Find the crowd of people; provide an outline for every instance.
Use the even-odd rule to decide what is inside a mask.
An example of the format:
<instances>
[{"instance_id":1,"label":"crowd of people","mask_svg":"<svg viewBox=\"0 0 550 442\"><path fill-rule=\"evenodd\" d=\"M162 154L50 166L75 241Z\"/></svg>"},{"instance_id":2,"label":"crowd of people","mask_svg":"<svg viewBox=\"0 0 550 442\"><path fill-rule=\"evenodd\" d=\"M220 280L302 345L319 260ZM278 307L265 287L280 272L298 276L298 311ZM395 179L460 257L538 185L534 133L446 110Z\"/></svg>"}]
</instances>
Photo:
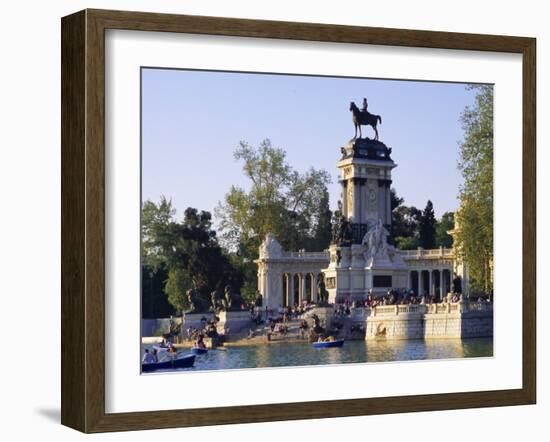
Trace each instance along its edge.
<instances>
[{"instance_id":1,"label":"crowd of people","mask_svg":"<svg viewBox=\"0 0 550 442\"><path fill-rule=\"evenodd\" d=\"M413 290L399 289L393 289L381 296L375 296L370 289L364 301L352 301L348 299L344 300L341 308L346 309L349 313L349 309L351 306L360 307L373 307L391 305L425 304L446 303L450 302L455 303L460 301L460 294L456 293L450 293L445 297L439 297L432 295L418 296Z\"/></svg>"}]
</instances>

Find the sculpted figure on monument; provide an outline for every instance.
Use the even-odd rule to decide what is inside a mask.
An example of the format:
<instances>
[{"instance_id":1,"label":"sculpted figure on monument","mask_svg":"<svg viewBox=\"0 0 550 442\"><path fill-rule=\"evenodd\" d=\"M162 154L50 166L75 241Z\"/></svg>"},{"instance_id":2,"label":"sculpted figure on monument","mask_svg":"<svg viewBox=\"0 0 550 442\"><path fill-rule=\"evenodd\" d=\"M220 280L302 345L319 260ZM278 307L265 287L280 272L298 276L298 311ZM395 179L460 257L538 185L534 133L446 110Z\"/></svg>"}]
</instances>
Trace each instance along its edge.
<instances>
[{"instance_id":1,"label":"sculpted figure on monument","mask_svg":"<svg viewBox=\"0 0 550 442\"><path fill-rule=\"evenodd\" d=\"M245 304L245 302L239 293L235 293L232 289L230 285L225 285L225 291L226 311L234 311L241 310L241 306Z\"/></svg>"},{"instance_id":2,"label":"sculpted figure on monument","mask_svg":"<svg viewBox=\"0 0 550 442\"><path fill-rule=\"evenodd\" d=\"M387 240L389 233L383 225L381 220L379 219L377 223L369 229L362 240L362 244L367 246L367 249L365 253L365 259L372 258L376 256L386 258L388 257L388 245Z\"/></svg>"},{"instance_id":3,"label":"sculpted figure on monument","mask_svg":"<svg viewBox=\"0 0 550 442\"><path fill-rule=\"evenodd\" d=\"M321 326L321 321L318 315L314 313L311 317L313 321L312 331L317 335L324 335L326 331L324 327Z\"/></svg>"},{"instance_id":4,"label":"sculpted figure on monument","mask_svg":"<svg viewBox=\"0 0 550 442\"><path fill-rule=\"evenodd\" d=\"M318 304L322 306L322 305L326 305L328 297L328 294L326 288L325 283L323 279L318 280L317 289Z\"/></svg>"},{"instance_id":5,"label":"sculpted figure on monument","mask_svg":"<svg viewBox=\"0 0 550 442\"><path fill-rule=\"evenodd\" d=\"M348 221L342 214L342 201L338 201L338 209L334 211L334 214L332 218L332 244L341 244L345 243L347 238L351 239L350 232L347 231L351 229Z\"/></svg>"},{"instance_id":6,"label":"sculpted figure on monument","mask_svg":"<svg viewBox=\"0 0 550 442\"><path fill-rule=\"evenodd\" d=\"M189 310L185 313L202 313L208 311L209 307L209 301L203 297L197 289L192 288L187 291L186 294L188 300Z\"/></svg>"},{"instance_id":7,"label":"sculpted figure on monument","mask_svg":"<svg viewBox=\"0 0 550 442\"><path fill-rule=\"evenodd\" d=\"M258 307L262 307L263 303L263 298L262 294L258 291L256 293L255 306Z\"/></svg>"},{"instance_id":8,"label":"sculpted figure on monument","mask_svg":"<svg viewBox=\"0 0 550 442\"><path fill-rule=\"evenodd\" d=\"M367 100L365 97L363 100L363 108L361 111L353 101L351 101L349 110L352 112L352 119L355 129L355 133L354 138L357 138L357 129L359 129L359 138L362 138L361 125L370 125L374 129L375 133L375 140L379 139L377 124L382 122L380 115L372 114L368 112L368 105Z\"/></svg>"},{"instance_id":9,"label":"sculpted figure on monument","mask_svg":"<svg viewBox=\"0 0 550 442\"><path fill-rule=\"evenodd\" d=\"M215 289L217 290L212 291L210 295L211 305L211 310L215 312L221 311L222 310L226 310L226 301L224 297L224 295L220 288Z\"/></svg>"},{"instance_id":10,"label":"sculpted figure on monument","mask_svg":"<svg viewBox=\"0 0 550 442\"><path fill-rule=\"evenodd\" d=\"M347 218L342 216L339 229L340 231L340 235L338 243L342 245L347 245L351 244L352 240L352 228L351 224Z\"/></svg>"},{"instance_id":11,"label":"sculpted figure on monument","mask_svg":"<svg viewBox=\"0 0 550 442\"><path fill-rule=\"evenodd\" d=\"M261 246L260 253L261 256L266 257L276 258L281 256L282 252L282 247L272 233L268 233L264 241Z\"/></svg>"}]
</instances>

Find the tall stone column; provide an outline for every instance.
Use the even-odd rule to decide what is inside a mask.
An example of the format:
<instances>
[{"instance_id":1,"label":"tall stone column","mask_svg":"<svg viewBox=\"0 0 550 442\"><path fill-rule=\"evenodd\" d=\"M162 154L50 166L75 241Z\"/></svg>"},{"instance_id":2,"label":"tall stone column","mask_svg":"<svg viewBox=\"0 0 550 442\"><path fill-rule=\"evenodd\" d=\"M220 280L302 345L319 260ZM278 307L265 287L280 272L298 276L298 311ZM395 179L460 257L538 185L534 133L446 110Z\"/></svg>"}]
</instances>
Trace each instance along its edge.
<instances>
[{"instance_id":1,"label":"tall stone column","mask_svg":"<svg viewBox=\"0 0 550 442\"><path fill-rule=\"evenodd\" d=\"M290 285L289 283L290 289L290 295L288 298L288 306L293 306L295 302L295 294L296 290L295 283L295 276L292 272L290 275Z\"/></svg>"},{"instance_id":2,"label":"tall stone column","mask_svg":"<svg viewBox=\"0 0 550 442\"><path fill-rule=\"evenodd\" d=\"M318 299L317 288L318 281L318 277L317 274L313 274L312 277L312 285L311 290L312 288L312 293L311 298L313 303L317 303Z\"/></svg>"},{"instance_id":3,"label":"tall stone column","mask_svg":"<svg viewBox=\"0 0 550 442\"><path fill-rule=\"evenodd\" d=\"M418 295L420 296L424 296L424 283L423 272L424 271L420 270L418 272Z\"/></svg>"},{"instance_id":4,"label":"tall stone column","mask_svg":"<svg viewBox=\"0 0 550 442\"><path fill-rule=\"evenodd\" d=\"M306 274L303 274L302 272L300 283L301 288L300 293L299 303L300 305L303 301L306 293Z\"/></svg>"},{"instance_id":5,"label":"tall stone column","mask_svg":"<svg viewBox=\"0 0 550 442\"><path fill-rule=\"evenodd\" d=\"M391 190L390 188L391 184L391 180L388 180L386 186L386 207L385 220L385 224L390 225L391 225Z\"/></svg>"},{"instance_id":6,"label":"tall stone column","mask_svg":"<svg viewBox=\"0 0 550 442\"><path fill-rule=\"evenodd\" d=\"M258 266L258 270L257 274L258 280L258 290L265 298L265 290L263 270L263 263L259 263Z\"/></svg>"},{"instance_id":7,"label":"tall stone column","mask_svg":"<svg viewBox=\"0 0 550 442\"><path fill-rule=\"evenodd\" d=\"M262 274L260 280L261 281L260 286L261 286L260 291L264 297L267 303L268 301L272 302L270 297L269 286L268 275L269 273L264 266L262 269Z\"/></svg>"},{"instance_id":8,"label":"tall stone column","mask_svg":"<svg viewBox=\"0 0 550 442\"><path fill-rule=\"evenodd\" d=\"M347 192L347 183L346 179L341 181L342 189L342 208L344 218L349 216L348 211Z\"/></svg>"},{"instance_id":9,"label":"tall stone column","mask_svg":"<svg viewBox=\"0 0 550 442\"><path fill-rule=\"evenodd\" d=\"M361 180L357 178L353 178L353 194L354 198L353 223L361 223L361 214L363 210L361 203Z\"/></svg>"},{"instance_id":10,"label":"tall stone column","mask_svg":"<svg viewBox=\"0 0 550 442\"><path fill-rule=\"evenodd\" d=\"M434 294L433 289L432 282L433 284L433 277L431 268L428 272L429 276L428 291L428 295L432 296Z\"/></svg>"},{"instance_id":11,"label":"tall stone column","mask_svg":"<svg viewBox=\"0 0 550 442\"><path fill-rule=\"evenodd\" d=\"M361 223L366 223L367 219L367 206L368 202L367 195L367 187L366 180L361 180L360 186L361 204L361 211L360 220L357 221Z\"/></svg>"}]
</instances>

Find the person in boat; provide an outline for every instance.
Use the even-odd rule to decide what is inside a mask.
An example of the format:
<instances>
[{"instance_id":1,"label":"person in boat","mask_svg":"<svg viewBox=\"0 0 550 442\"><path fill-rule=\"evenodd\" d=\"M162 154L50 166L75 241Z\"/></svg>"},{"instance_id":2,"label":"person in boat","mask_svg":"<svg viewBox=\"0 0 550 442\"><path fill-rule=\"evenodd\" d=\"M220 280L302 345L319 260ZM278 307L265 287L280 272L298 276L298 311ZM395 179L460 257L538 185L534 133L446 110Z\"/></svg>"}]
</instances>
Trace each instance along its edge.
<instances>
[{"instance_id":1,"label":"person in boat","mask_svg":"<svg viewBox=\"0 0 550 442\"><path fill-rule=\"evenodd\" d=\"M168 350L168 354L169 353L173 355L176 354L177 351L176 350L173 343L170 341L168 341L167 346Z\"/></svg>"},{"instance_id":2,"label":"person in boat","mask_svg":"<svg viewBox=\"0 0 550 442\"><path fill-rule=\"evenodd\" d=\"M153 356L149 351L150 350L146 348L142 359L142 363L147 363L147 364L155 362Z\"/></svg>"},{"instance_id":3,"label":"person in boat","mask_svg":"<svg viewBox=\"0 0 550 442\"><path fill-rule=\"evenodd\" d=\"M157 349L153 349L152 351L152 355L153 363L157 363L158 361L158 353Z\"/></svg>"},{"instance_id":4,"label":"person in boat","mask_svg":"<svg viewBox=\"0 0 550 442\"><path fill-rule=\"evenodd\" d=\"M206 347L205 343L204 342L204 336L201 334L199 334L197 338L196 345L195 343L196 348L205 349Z\"/></svg>"}]
</instances>

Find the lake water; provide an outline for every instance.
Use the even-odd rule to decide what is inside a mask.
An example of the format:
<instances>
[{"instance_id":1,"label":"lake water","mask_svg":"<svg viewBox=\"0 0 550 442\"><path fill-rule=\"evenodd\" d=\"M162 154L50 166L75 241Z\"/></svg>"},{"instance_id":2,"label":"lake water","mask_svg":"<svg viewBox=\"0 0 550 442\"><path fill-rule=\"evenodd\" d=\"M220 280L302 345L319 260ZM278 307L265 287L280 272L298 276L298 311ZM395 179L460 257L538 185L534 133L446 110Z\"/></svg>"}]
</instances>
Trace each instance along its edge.
<instances>
[{"instance_id":1,"label":"lake water","mask_svg":"<svg viewBox=\"0 0 550 442\"><path fill-rule=\"evenodd\" d=\"M209 350L207 354L197 356L194 367L175 371L221 370L266 367L303 366L354 363L402 361L437 359L445 359L479 357L491 357L493 353L493 338L475 338L474 339L414 340L392 341L346 341L343 347L337 348L314 349L310 343L282 343L262 345L238 346L219 349ZM190 350L182 350L179 354L188 354ZM144 349L151 346L142 345L142 355Z\"/></svg>"}]
</instances>

